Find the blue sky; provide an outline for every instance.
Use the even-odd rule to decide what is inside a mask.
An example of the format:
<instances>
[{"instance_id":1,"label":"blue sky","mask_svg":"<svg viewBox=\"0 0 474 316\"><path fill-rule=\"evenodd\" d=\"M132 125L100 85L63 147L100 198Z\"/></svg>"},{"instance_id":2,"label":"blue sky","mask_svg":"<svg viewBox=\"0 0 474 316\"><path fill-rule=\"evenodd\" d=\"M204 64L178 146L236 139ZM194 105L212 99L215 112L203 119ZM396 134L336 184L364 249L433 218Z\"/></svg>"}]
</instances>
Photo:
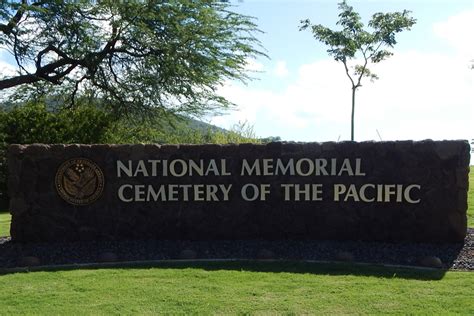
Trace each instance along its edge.
<instances>
[{"instance_id":1,"label":"blue sky","mask_svg":"<svg viewBox=\"0 0 474 316\"><path fill-rule=\"evenodd\" d=\"M454 0L394 0L390 1L378 0L348 1L361 15L365 24L373 13L409 10L418 21L411 31L398 34L395 55L373 68L381 79L374 82L366 81L358 92L356 102L356 140L439 139L474 139L474 70L470 70L470 62L474 57L474 1ZM335 27L338 12L337 1L321 0L275 0L246 0L236 3L235 11L256 17L256 23L264 33L258 36L271 59L249 60L248 68L259 72L253 74L257 79L245 85L229 81L221 90L221 94L238 104L238 109L228 115L208 119L213 123L228 128L239 121L251 124L259 137L278 136L285 140L312 141L345 140L350 138L350 86L342 65L335 62L326 54L326 48L314 39L309 31L299 31L300 20L308 18L314 23Z\"/></svg>"}]
</instances>

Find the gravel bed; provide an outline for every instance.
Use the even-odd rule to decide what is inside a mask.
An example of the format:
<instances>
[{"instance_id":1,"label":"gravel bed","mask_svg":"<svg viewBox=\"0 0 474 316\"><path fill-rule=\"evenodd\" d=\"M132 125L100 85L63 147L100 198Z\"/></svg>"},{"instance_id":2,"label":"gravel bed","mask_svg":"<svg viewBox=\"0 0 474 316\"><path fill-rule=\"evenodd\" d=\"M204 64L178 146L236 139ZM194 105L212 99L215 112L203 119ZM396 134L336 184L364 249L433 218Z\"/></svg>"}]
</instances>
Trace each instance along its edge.
<instances>
[{"instance_id":1,"label":"gravel bed","mask_svg":"<svg viewBox=\"0 0 474 316\"><path fill-rule=\"evenodd\" d=\"M464 243L437 244L417 243L404 243L398 244L377 242L341 241L268 241L252 240L230 241L117 241L21 244L12 242L8 237L0 237L0 269L34 265L56 265L122 261L164 260L175 259L277 259L300 260L337 261L352 261L366 263L415 266L423 265L423 259L438 257L441 261L439 268L457 270L474 270L474 229L470 228Z\"/></svg>"}]
</instances>

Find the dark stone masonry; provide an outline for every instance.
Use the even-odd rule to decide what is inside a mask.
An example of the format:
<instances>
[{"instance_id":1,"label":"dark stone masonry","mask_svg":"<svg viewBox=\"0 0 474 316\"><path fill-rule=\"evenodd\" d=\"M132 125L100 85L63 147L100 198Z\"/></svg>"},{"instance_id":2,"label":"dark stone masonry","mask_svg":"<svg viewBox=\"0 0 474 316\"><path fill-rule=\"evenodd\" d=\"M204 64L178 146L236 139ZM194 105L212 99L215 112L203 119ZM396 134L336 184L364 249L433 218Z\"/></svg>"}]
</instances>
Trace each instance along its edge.
<instances>
[{"instance_id":1,"label":"dark stone masonry","mask_svg":"<svg viewBox=\"0 0 474 316\"><path fill-rule=\"evenodd\" d=\"M11 239L18 242L102 240L307 240L355 240L401 242L462 242L468 229L466 215L470 148L467 141L428 141L367 142L285 143L226 145L10 145L8 159L12 220Z\"/></svg>"}]
</instances>

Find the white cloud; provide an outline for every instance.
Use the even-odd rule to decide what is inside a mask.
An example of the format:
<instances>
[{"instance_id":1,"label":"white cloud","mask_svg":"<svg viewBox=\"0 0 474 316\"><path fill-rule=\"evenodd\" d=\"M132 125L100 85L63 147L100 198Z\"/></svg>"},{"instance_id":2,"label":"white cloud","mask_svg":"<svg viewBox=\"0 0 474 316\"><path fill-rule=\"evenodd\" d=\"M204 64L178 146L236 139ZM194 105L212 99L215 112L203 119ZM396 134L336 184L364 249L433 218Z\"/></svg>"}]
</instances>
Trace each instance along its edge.
<instances>
[{"instance_id":1,"label":"white cloud","mask_svg":"<svg viewBox=\"0 0 474 316\"><path fill-rule=\"evenodd\" d=\"M474 58L474 42L471 38L471 34L474 29L474 10L467 10L469 11L464 11L456 15L449 17L447 20L434 24L433 29L434 33L442 39L448 42L457 52L461 56L472 59Z\"/></svg>"},{"instance_id":2,"label":"white cloud","mask_svg":"<svg viewBox=\"0 0 474 316\"><path fill-rule=\"evenodd\" d=\"M245 69L247 71L262 71L264 70L264 66L263 64L258 62L254 59L249 58L249 59L246 60Z\"/></svg>"},{"instance_id":3,"label":"white cloud","mask_svg":"<svg viewBox=\"0 0 474 316\"><path fill-rule=\"evenodd\" d=\"M381 79L373 83L367 80L356 94L356 140L378 139L377 129L384 140L395 139L448 139L472 137L472 129L474 101L474 72L470 70L457 58L433 53L412 52L398 53L374 69ZM285 140L319 141L343 139L350 139L350 115L351 93L350 84L341 65L330 59L326 59L300 66L298 73L298 79L281 91L254 89L235 84L228 85L220 92L240 106L239 111L231 115L217 118L213 122L225 127L239 121L247 121L254 125L258 136L280 136Z\"/></svg>"},{"instance_id":4,"label":"white cloud","mask_svg":"<svg viewBox=\"0 0 474 316\"><path fill-rule=\"evenodd\" d=\"M0 50L0 79L14 76L17 72L16 67L2 60L2 54ZM15 89L6 89L0 91L0 102L6 100L13 94L14 90Z\"/></svg>"},{"instance_id":5,"label":"white cloud","mask_svg":"<svg viewBox=\"0 0 474 316\"><path fill-rule=\"evenodd\" d=\"M309 65L303 65L298 72L298 80L280 91L257 89L236 84L229 84L220 91L220 93L239 105L239 110L231 115L214 118L213 122L222 126L230 126L239 121L247 121L255 126L257 133L262 136L281 136L285 138L292 138L291 134L293 131L295 140L297 131L303 128L311 129L316 125L330 121L340 120L337 114L340 112L339 106L344 98L344 93L333 93L335 89L341 89L338 80L345 78L337 75L342 73L334 70L340 66L330 60L325 60ZM323 78L314 74L319 73L328 71L330 78ZM346 93L346 97L350 97L350 93Z\"/></svg>"},{"instance_id":6,"label":"white cloud","mask_svg":"<svg viewBox=\"0 0 474 316\"><path fill-rule=\"evenodd\" d=\"M289 72L287 66L286 61L281 60L277 61L277 62L273 72L278 78L284 78L288 76Z\"/></svg>"},{"instance_id":7,"label":"white cloud","mask_svg":"<svg viewBox=\"0 0 474 316\"><path fill-rule=\"evenodd\" d=\"M397 54L377 67L377 71L381 75L381 79L370 86L362 88L360 92L360 119L364 122L368 122L372 129L378 128L389 139L422 139L426 138L441 139L468 138L472 136L472 123L474 119L474 72L467 68L465 62L455 57L433 53L408 52Z\"/></svg>"},{"instance_id":8,"label":"white cloud","mask_svg":"<svg viewBox=\"0 0 474 316\"><path fill-rule=\"evenodd\" d=\"M0 56L0 78L7 77L15 75L16 71L16 67L2 60L1 59L1 53Z\"/></svg>"}]
</instances>

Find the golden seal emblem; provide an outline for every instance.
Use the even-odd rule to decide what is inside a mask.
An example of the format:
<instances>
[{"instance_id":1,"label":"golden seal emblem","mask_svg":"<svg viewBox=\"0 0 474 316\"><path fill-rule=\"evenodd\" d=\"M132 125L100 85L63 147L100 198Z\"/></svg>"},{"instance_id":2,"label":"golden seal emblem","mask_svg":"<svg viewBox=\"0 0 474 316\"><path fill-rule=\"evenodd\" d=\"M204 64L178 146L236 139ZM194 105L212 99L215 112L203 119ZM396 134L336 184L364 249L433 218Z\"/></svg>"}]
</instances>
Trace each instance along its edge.
<instances>
[{"instance_id":1,"label":"golden seal emblem","mask_svg":"<svg viewBox=\"0 0 474 316\"><path fill-rule=\"evenodd\" d=\"M90 204L97 200L102 194L104 186L104 177L102 172L98 165L89 159L83 158L75 158L65 161L59 168L56 174L55 183L58 194L67 202L74 205L85 205Z\"/></svg>"}]
</instances>

